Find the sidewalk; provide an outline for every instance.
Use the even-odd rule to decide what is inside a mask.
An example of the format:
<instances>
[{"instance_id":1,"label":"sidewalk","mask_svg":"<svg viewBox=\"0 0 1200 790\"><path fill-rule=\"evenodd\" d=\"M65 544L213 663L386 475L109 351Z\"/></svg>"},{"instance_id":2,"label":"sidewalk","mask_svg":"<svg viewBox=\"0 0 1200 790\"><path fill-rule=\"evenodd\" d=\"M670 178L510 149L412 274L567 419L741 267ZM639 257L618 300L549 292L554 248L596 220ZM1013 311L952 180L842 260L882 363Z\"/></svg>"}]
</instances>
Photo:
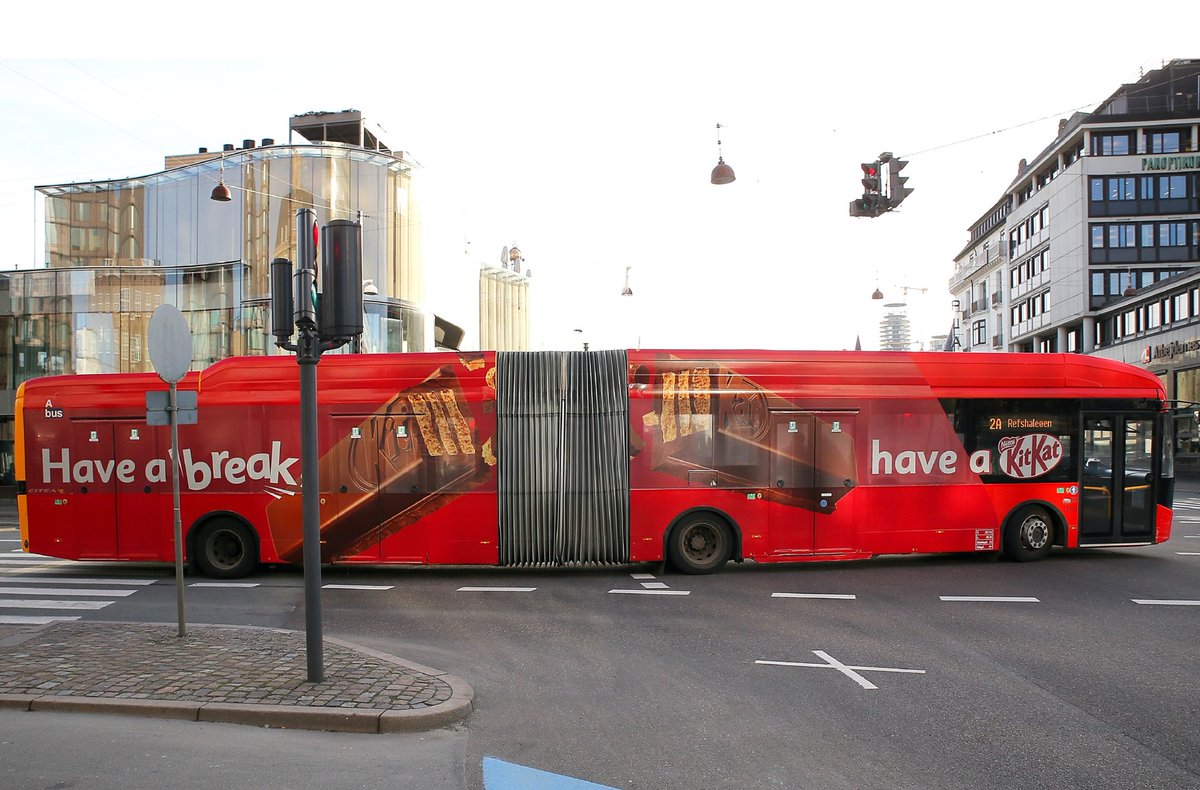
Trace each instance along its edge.
<instances>
[{"instance_id":1,"label":"sidewalk","mask_svg":"<svg viewBox=\"0 0 1200 790\"><path fill-rule=\"evenodd\" d=\"M305 634L286 630L189 624L185 638L177 637L178 625L77 621L40 626L0 625L0 708L111 713L288 728L380 733L436 729L462 720L471 712L473 691L462 679L382 653L328 637L324 638L324 682L308 683Z\"/></svg>"}]
</instances>

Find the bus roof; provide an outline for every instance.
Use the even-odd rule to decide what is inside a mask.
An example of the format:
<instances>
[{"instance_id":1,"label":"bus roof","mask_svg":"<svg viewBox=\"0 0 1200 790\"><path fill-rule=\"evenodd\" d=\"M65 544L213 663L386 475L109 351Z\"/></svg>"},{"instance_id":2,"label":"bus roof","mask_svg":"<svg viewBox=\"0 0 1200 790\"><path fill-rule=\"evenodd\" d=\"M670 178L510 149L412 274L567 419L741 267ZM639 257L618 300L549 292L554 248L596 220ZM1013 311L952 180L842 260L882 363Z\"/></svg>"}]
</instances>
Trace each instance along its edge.
<instances>
[{"instance_id":1,"label":"bus roof","mask_svg":"<svg viewBox=\"0 0 1200 790\"><path fill-rule=\"evenodd\" d=\"M658 369L670 364L726 370L784 398L1024 397L1095 398L1166 400L1166 391L1158 377L1137 367L1103 358L1071 354L737 350L640 350L627 352L632 375L644 364ZM487 386L482 373L494 365L495 353L430 352L402 354L326 355L317 373L322 398L367 398L422 382L442 369L452 371L470 397ZM251 401L261 404L296 402L299 385L299 367L290 355L226 358L199 372L189 372L179 384L180 390L199 390L206 401ZM154 373L57 376L29 380L22 387L27 404L54 398L84 401L90 407L144 405L144 391L168 388Z\"/></svg>"}]
</instances>

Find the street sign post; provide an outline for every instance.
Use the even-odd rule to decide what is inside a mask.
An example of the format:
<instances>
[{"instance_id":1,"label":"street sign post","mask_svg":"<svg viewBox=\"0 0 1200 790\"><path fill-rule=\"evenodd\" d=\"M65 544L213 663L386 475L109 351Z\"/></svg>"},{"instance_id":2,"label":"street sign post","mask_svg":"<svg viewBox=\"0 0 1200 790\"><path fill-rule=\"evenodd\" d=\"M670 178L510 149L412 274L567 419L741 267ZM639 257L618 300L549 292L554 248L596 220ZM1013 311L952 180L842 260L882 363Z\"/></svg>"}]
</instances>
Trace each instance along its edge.
<instances>
[{"instance_id":1,"label":"street sign post","mask_svg":"<svg viewBox=\"0 0 1200 790\"><path fill-rule=\"evenodd\" d=\"M184 418L180 411L180 400L176 386L191 366L192 354L192 338L190 328L179 310L172 305L163 304L157 308L150 319L148 331L148 344L152 364L159 377L170 385L164 410L160 405L162 392L147 392L147 422L151 425L169 424L171 429L171 458L178 621L178 636L183 637L186 633L184 606L183 557L180 503L178 424L196 424L197 410L196 392L184 393L188 417ZM166 410L167 423L159 422L156 414Z\"/></svg>"}]
</instances>

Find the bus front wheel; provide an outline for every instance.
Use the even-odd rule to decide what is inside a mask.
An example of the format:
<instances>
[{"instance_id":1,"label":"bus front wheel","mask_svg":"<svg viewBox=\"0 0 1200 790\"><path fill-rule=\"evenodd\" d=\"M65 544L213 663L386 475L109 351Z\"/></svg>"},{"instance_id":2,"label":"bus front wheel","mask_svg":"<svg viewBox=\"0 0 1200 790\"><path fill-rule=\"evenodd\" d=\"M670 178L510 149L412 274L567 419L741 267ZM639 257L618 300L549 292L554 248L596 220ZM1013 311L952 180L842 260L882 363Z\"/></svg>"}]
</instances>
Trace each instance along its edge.
<instances>
[{"instance_id":1,"label":"bus front wheel","mask_svg":"<svg viewBox=\"0 0 1200 790\"><path fill-rule=\"evenodd\" d=\"M1053 520L1045 508L1034 505L1027 505L1014 512L1007 523L1003 537L1003 551L1009 559L1020 562L1040 560L1048 556L1053 542L1054 529Z\"/></svg>"},{"instance_id":2,"label":"bus front wheel","mask_svg":"<svg viewBox=\"0 0 1200 790\"><path fill-rule=\"evenodd\" d=\"M241 523L232 519L220 518L204 524L199 530L195 538L196 562L202 573L213 578L241 578L252 572L258 561L256 545L250 531Z\"/></svg>"},{"instance_id":3,"label":"bus front wheel","mask_svg":"<svg viewBox=\"0 0 1200 790\"><path fill-rule=\"evenodd\" d=\"M667 548L668 559L675 569L685 574L707 574L719 569L728 561L732 552L732 539L729 527L724 520L714 514L700 513L686 517L672 529Z\"/></svg>"}]
</instances>

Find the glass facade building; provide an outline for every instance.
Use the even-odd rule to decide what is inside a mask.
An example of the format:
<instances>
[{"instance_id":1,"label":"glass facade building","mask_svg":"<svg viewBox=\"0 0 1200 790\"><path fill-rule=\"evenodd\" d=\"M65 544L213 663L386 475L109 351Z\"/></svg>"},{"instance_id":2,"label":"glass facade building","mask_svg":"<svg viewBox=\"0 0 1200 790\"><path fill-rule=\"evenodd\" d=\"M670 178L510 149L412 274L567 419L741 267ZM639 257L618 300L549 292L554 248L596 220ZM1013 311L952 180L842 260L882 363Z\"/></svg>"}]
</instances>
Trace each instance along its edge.
<instances>
[{"instance_id":1,"label":"glass facade building","mask_svg":"<svg viewBox=\"0 0 1200 790\"><path fill-rule=\"evenodd\" d=\"M45 268L0 273L0 484L12 478L13 402L17 385L43 375L152 371L146 335L152 313L162 303L177 306L192 327L194 371L227 356L287 353L276 348L271 335L269 269L272 258L296 259L295 211L312 207L320 227L335 219L358 220L362 227L365 328L359 350L378 352L426 351L447 344L437 338L461 337L462 330L425 310L425 262L421 231L420 168L402 152L392 152L370 133L357 110L330 114L314 113L292 117L291 132L304 138L302 143L245 140L240 148L168 158L165 171L136 178L37 187L45 202ZM226 203L211 199L213 188L223 181L232 195Z\"/></svg>"}]
</instances>

